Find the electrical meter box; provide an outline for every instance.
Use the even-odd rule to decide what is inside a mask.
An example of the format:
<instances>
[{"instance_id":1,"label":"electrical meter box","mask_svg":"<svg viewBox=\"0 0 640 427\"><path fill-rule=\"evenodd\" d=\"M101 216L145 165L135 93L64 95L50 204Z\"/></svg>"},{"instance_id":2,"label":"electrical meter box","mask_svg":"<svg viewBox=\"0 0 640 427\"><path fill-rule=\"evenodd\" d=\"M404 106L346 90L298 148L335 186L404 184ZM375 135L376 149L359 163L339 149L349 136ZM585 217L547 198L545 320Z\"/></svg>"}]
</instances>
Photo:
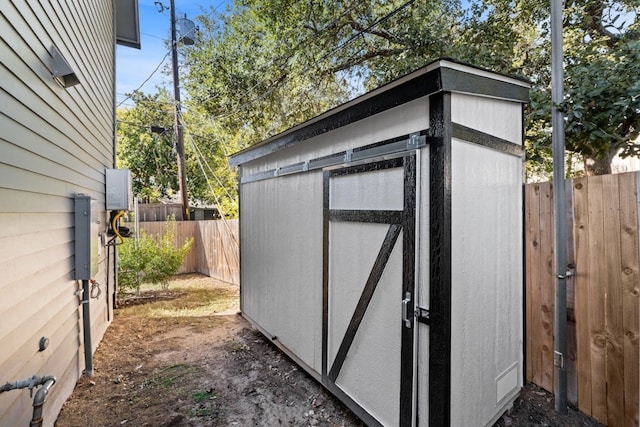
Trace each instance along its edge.
<instances>
[{"instance_id":1,"label":"electrical meter box","mask_svg":"<svg viewBox=\"0 0 640 427\"><path fill-rule=\"evenodd\" d=\"M99 255L99 226L100 222L95 211L95 201L90 196L82 194L78 194L74 196L75 241L74 246L75 251L74 264L74 280L88 280L94 277L98 273Z\"/></svg>"},{"instance_id":2,"label":"electrical meter box","mask_svg":"<svg viewBox=\"0 0 640 427\"><path fill-rule=\"evenodd\" d=\"M130 170L126 169L105 169L106 193L106 210L133 210L133 197Z\"/></svg>"}]
</instances>

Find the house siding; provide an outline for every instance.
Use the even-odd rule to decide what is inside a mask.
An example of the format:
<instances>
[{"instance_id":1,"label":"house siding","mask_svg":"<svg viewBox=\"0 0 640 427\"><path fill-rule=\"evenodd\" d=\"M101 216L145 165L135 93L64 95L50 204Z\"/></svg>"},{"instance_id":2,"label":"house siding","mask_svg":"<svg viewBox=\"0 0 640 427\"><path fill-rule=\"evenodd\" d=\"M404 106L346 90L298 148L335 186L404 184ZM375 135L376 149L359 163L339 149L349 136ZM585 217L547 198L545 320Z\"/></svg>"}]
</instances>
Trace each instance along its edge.
<instances>
[{"instance_id":1,"label":"house siding","mask_svg":"<svg viewBox=\"0 0 640 427\"><path fill-rule=\"evenodd\" d=\"M114 69L113 2L109 0L94 2L62 2L9 0L0 2L0 96L0 383L17 381L33 376L54 375L58 380L48 396L44 411L44 425L52 425L84 368L81 303L76 293L83 285L73 279L74 243L73 196L78 193L90 195L95 201L95 215L103 231L106 227L104 168L113 167L114 97ZM90 301L93 351L97 346L113 316L110 305L113 295L113 265L107 266L107 250L112 265L113 247L102 247L96 281L101 285L102 295ZM27 389L0 393L0 425L27 425L32 416L32 400ZM65 89L52 78L49 69L50 47L55 45L79 78L81 84ZM42 336L51 342L46 350L38 352L38 344Z\"/></svg>"}]
</instances>

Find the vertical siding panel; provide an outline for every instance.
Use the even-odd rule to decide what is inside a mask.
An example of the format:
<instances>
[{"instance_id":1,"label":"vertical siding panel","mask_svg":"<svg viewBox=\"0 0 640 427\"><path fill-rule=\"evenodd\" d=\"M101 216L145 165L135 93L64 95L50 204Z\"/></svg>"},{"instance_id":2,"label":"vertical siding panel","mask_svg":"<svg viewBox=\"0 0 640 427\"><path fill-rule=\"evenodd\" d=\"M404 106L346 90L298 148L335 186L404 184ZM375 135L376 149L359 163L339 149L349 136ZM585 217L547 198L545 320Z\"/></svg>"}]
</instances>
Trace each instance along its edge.
<instances>
[{"instance_id":1,"label":"vertical siding panel","mask_svg":"<svg viewBox=\"0 0 640 427\"><path fill-rule=\"evenodd\" d=\"M622 311L622 275L620 263L621 258L620 217L620 205L618 179L618 175L606 175L601 177L603 185L603 201L604 239L605 245L604 258L605 270L604 275L605 281L601 283L605 290L605 329L604 333L606 357L606 382L607 418L609 425L621 425L624 413L623 346ZM592 262L599 262L596 258Z\"/></svg>"},{"instance_id":2,"label":"vertical siding panel","mask_svg":"<svg viewBox=\"0 0 640 427\"><path fill-rule=\"evenodd\" d=\"M640 367L639 350L639 312L640 308L639 299L640 266L638 240L638 213L637 180L640 176L639 172L619 174L620 196L621 258L620 263L621 271L622 296L621 306L623 335L622 340L624 369L624 409L623 420L619 425L630 426L638 426L639 420L639 372Z\"/></svg>"},{"instance_id":3,"label":"vertical siding panel","mask_svg":"<svg viewBox=\"0 0 640 427\"><path fill-rule=\"evenodd\" d=\"M575 279L575 303L576 333L578 406L580 410L588 415L591 415L591 402L592 398L591 385L591 355L589 319L590 308L589 301L590 278L589 273L589 213L588 180L584 178L575 179L573 184L574 192L574 228L576 260Z\"/></svg>"}]
</instances>

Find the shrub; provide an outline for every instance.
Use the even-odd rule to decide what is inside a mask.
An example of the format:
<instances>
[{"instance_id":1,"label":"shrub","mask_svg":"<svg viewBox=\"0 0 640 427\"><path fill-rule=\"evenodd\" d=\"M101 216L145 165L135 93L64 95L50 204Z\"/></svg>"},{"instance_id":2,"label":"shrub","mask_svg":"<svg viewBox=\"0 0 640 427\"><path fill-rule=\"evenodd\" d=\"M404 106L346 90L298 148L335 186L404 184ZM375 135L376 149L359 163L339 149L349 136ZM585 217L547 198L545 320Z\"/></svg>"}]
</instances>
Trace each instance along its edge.
<instances>
[{"instance_id":1,"label":"shrub","mask_svg":"<svg viewBox=\"0 0 640 427\"><path fill-rule=\"evenodd\" d=\"M145 283L160 284L163 290L167 290L169 278L177 272L191 248L194 239L189 237L181 247L175 247L174 243L175 237L175 220L171 218L165 222L164 235L157 242L153 237L142 231L137 242L133 239L125 239L124 243L119 246L118 276L119 290L121 294L129 290L134 290L139 295L140 286Z\"/></svg>"}]
</instances>

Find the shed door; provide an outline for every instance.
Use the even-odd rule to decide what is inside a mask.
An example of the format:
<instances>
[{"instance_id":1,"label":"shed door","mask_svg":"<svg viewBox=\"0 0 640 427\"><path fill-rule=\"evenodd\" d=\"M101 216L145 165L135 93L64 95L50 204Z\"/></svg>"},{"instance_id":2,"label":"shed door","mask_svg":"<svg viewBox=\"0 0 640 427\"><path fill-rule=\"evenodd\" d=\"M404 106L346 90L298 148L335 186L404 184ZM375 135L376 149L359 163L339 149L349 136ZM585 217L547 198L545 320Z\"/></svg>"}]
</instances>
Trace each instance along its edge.
<instances>
[{"instance_id":1,"label":"shed door","mask_svg":"<svg viewBox=\"0 0 640 427\"><path fill-rule=\"evenodd\" d=\"M369 424L411 426L413 416L413 309L415 258L415 154L393 159L327 171L324 175L324 241L323 338L323 382Z\"/></svg>"}]
</instances>

